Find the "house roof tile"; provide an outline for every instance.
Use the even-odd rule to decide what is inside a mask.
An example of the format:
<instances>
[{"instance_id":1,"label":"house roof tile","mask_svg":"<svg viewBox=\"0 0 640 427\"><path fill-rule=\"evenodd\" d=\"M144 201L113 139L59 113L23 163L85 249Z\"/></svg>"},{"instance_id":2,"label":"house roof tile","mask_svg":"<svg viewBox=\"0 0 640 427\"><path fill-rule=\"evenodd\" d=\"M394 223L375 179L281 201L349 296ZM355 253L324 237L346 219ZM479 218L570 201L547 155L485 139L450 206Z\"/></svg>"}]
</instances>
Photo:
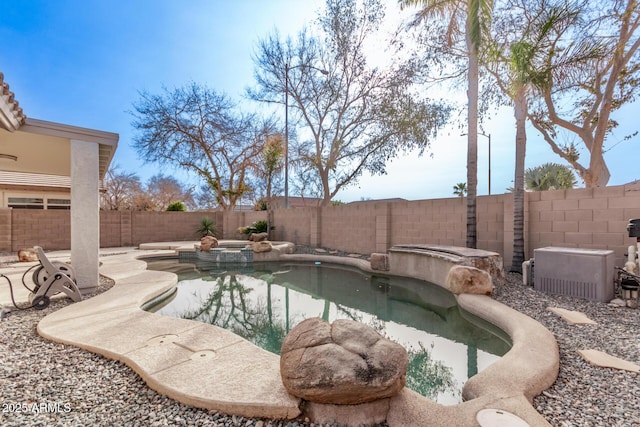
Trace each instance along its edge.
<instances>
[{"instance_id":1,"label":"house roof tile","mask_svg":"<svg viewBox=\"0 0 640 427\"><path fill-rule=\"evenodd\" d=\"M15 97L13 92L9 90L9 85L4 80L4 76L2 72L0 72L0 126L9 131L15 131L25 122L26 116L23 111Z\"/></svg>"}]
</instances>

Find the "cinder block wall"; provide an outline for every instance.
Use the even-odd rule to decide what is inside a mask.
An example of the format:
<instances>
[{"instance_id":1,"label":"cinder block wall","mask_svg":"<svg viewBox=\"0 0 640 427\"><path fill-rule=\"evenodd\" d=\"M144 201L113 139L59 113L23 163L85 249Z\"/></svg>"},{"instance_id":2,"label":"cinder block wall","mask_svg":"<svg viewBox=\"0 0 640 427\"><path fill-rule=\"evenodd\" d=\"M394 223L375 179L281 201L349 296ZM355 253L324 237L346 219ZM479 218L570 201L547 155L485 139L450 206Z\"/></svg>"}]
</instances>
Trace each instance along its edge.
<instances>
[{"instance_id":1,"label":"cinder block wall","mask_svg":"<svg viewBox=\"0 0 640 427\"><path fill-rule=\"evenodd\" d=\"M289 241L303 245L320 245L319 214L321 208L310 207L306 208L284 209L275 210L272 215L274 228L272 232L272 240Z\"/></svg>"},{"instance_id":2,"label":"cinder block wall","mask_svg":"<svg viewBox=\"0 0 640 427\"><path fill-rule=\"evenodd\" d=\"M130 246L131 244L130 239L123 238L122 228L128 224L130 229L131 219L131 212L127 211L100 211L100 243L101 247L117 247ZM129 231L129 237L131 234Z\"/></svg>"},{"instance_id":3,"label":"cinder block wall","mask_svg":"<svg viewBox=\"0 0 640 427\"><path fill-rule=\"evenodd\" d=\"M12 210L5 208L0 208L0 252L8 252L12 250L11 240L12 232Z\"/></svg>"},{"instance_id":4,"label":"cinder block wall","mask_svg":"<svg viewBox=\"0 0 640 427\"><path fill-rule=\"evenodd\" d=\"M366 253L374 251L376 246L376 214L383 204L373 203L357 203L350 205L342 205L319 208L320 220L320 242L322 246L339 249L349 252Z\"/></svg>"},{"instance_id":5,"label":"cinder block wall","mask_svg":"<svg viewBox=\"0 0 640 427\"><path fill-rule=\"evenodd\" d=\"M535 248L550 246L573 247L592 249L611 249L616 253L616 265L623 265L624 255L629 245L636 244L635 239L629 238L626 228L629 219L640 218L640 182L629 185L589 189L562 190L532 193L528 193L528 252L531 257Z\"/></svg>"},{"instance_id":6,"label":"cinder block wall","mask_svg":"<svg viewBox=\"0 0 640 427\"><path fill-rule=\"evenodd\" d=\"M445 245L466 246L466 205L464 199L453 198L451 199L439 199L392 203L391 212L391 236L390 245L427 243Z\"/></svg>"},{"instance_id":7,"label":"cinder block wall","mask_svg":"<svg viewBox=\"0 0 640 427\"><path fill-rule=\"evenodd\" d=\"M195 231L199 228L202 217L208 216L215 221L219 235L222 235L224 225L222 221L221 213L217 212L139 212L135 211L131 213L131 244L136 245L147 242L178 241L182 241L199 240L201 236Z\"/></svg>"},{"instance_id":8,"label":"cinder block wall","mask_svg":"<svg viewBox=\"0 0 640 427\"><path fill-rule=\"evenodd\" d=\"M223 216L221 212L155 212L101 211L100 216L100 230L90 230L100 234L100 247L136 246L146 242L198 240L200 236L196 232L203 217L208 216L216 221L219 233L223 233ZM0 222L0 243L9 236L10 244L8 251L16 251L24 247L41 246L47 250L70 249L70 210L30 210L14 209L12 210L0 210L0 221L6 216L6 211L10 212L10 218L6 221L10 226L10 233L2 233L4 221Z\"/></svg>"},{"instance_id":9,"label":"cinder block wall","mask_svg":"<svg viewBox=\"0 0 640 427\"><path fill-rule=\"evenodd\" d=\"M21 248L37 246L40 246L47 250L69 249L70 245L70 235L71 231L70 222L70 212L67 210L33 210L11 209L11 243L12 251L17 251ZM99 230L93 230L89 231L99 233Z\"/></svg>"},{"instance_id":10,"label":"cinder block wall","mask_svg":"<svg viewBox=\"0 0 640 427\"><path fill-rule=\"evenodd\" d=\"M349 252L367 253L384 252L394 245L423 243L462 246L466 246L466 200L458 198L413 201L363 202L346 205L275 210L272 215L272 240L285 240L304 245L328 247ZM624 186L526 193L525 201L525 258L531 258L535 248L549 246L572 247L615 250L617 264L622 266L627 248L636 241L628 237L626 228L629 218L640 218L640 182ZM267 218L266 211L238 212L101 212L100 234L102 247L131 246L146 242L193 240L199 238L195 232L202 218L207 215L216 221L219 236L226 238L241 238L236 229ZM70 211L2 209L0 213L0 252L39 244L47 249L68 249L70 244ZM506 268L510 268L513 245L513 194L477 197L477 247L501 253Z\"/></svg>"},{"instance_id":11,"label":"cinder block wall","mask_svg":"<svg viewBox=\"0 0 640 427\"><path fill-rule=\"evenodd\" d=\"M505 224L505 209L512 208L513 204L513 197L509 194L501 195L481 196L477 198L477 248L502 253L504 252L505 233L512 229L512 223ZM465 203L462 220L464 243L460 246L466 246L466 205Z\"/></svg>"}]
</instances>

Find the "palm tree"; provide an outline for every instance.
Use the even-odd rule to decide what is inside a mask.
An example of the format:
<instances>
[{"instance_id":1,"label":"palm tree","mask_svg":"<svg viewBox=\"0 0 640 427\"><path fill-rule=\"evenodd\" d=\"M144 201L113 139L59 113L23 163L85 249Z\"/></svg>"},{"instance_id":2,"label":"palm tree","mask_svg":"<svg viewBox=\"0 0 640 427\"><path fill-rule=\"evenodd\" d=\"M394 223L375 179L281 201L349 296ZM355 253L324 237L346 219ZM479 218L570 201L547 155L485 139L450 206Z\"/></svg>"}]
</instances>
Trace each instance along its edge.
<instances>
[{"instance_id":1,"label":"palm tree","mask_svg":"<svg viewBox=\"0 0 640 427\"><path fill-rule=\"evenodd\" d=\"M467 187L466 183L457 183L453 188L453 194L461 198L463 198L467 193Z\"/></svg>"},{"instance_id":2,"label":"palm tree","mask_svg":"<svg viewBox=\"0 0 640 427\"><path fill-rule=\"evenodd\" d=\"M516 122L516 158L514 176L514 237L513 256L512 260L511 271L521 272L521 266L524 260L524 167L526 152L526 120L528 109L528 90L530 82L530 69L532 57L532 48L529 43L522 41L511 45L512 58L511 65L515 78L513 82L514 96L514 115Z\"/></svg>"},{"instance_id":3,"label":"palm tree","mask_svg":"<svg viewBox=\"0 0 640 427\"><path fill-rule=\"evenodd\" d=\"M502 45L509 45L507 49L495 42L491 47L489 57L494 62L488 64L488 69L496 78L499 87L513 102L516 125L516 156L514 176L514 241L511 271L521 273L524 260L524 185L526 145L526 126L529 98L533 92L539 92L549 85L552 75L551 70L543 66L545 57L554 54L554 44L549 42L549 35L564 31L577 16L577 12L569 7L566 3L555 5L546 3L537 10L530 11L532 18L528 19L519 40L514 42L507 41ZM513 28L504 28L507 40L513 33ZM514 26L521 22L512 17Z\"/></svg>"},{"instance_id":4,"label":"palm tree","mask_svg":"<svg viewBox=\"0 0 640 427\"><path fill-rule=\"evenodd\" d=\"M467 247L475 248L477 244L476 207L477 181L477 148L478 124L479 63L478 59L483 37L488 34L493 5L493 0L399 0L401 7L420 5L424 7L417 15L418 19L440 18L447 19L449 23L448 28L451 36L461 34L459 24L464 18L464 35L468 64L467 79L468 87L467 94L468 98L467 115L468 126L467 133L468 142L467 151L467 237L466 241Z\"/></svg>"},{"instance_id":5,"label":"palm tree","mask_svg":"<svg viewBox=\"0 0 640 427\"><path fill-rule=\"evenodd\" d=\"M526 169L524 174L525 188L531 191L542 191L562 189L571 189L578 183L575 176L569 167L555 163L546 163L539 166Z\"/></svg>"}]
</instances>

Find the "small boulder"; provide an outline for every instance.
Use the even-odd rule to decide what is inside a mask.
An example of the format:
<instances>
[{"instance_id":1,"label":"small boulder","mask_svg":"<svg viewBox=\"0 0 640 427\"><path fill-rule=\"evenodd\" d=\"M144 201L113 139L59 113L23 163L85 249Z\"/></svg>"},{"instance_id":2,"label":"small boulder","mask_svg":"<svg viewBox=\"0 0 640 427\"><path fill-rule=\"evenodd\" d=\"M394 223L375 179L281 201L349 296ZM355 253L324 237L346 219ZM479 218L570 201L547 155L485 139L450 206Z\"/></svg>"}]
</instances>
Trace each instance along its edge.
<instances>
[{"instance_id":1,"label":"small boulder","mask_svg":"<svg viewBox=\"0 0 640 427\"><path fill-rule=\"evenodd\" d=\"M387 339L370 327L355 321L343 319L337 320L331 324L319 318L311 318L305 320L292 329L284 339L281 351L280 367L283 384L290 394L312 402L339 405L354 405L394 396L405 387L408 362L408 354L402 346Z\"/></svg>"},{"instance_id":2,"label":"small boulder","mask_svg":"<svg viewBox=\"0 0 640 427\"><path fill-rule=\"evenodd\" d=\"M249 240L255 242L259 242L267 240L268 236L268 233L264 232L260 233L253 233L249 235Z\"/></svg>"},{"instance_id":3,"label":"small boulder","mask_svg":"<svg viewBox=\"0 0 640 427\"><path fill-rule=\"evenodd\" d=\"M626 301L620 298L615 298L609 302L609 306L616 307L626 307Z\"/></svg>"},{"instance_id":4,"label":"small boulder","mask_svg":"<svg viewBox=\"0 0 640 427\"><path fill-rule=\"evenodd\" d=\"M38 261L38 257L36 252L34 248L23 248L18 250L18 261L21 262L36 262Z\"/></svg>"},{"instance_id":5,"label":"small boulder","mask_svg":"<svg viewBox=\"0 0 640 427\"><path fill-rule=\"evenodd\" d=\"M450 269L446 279L446 286L449 291L455 294L473 294L490 295L493 290L493 284L491 276L488 272L474 267L464 266L455 266Z\"/></svg>"},{"instance_id":6,"label":"small boulder","mask_svg":"<svg viewBox=\"0 0 640 427\"><path fill-rule=\"evenodd\" d=\"M207 236L202 237L200 241L200 250L204 252L209 252L211 248L216 248L220 245L218 241L215 237L207 235Z\"/></svg>"},{"instance_id":7,"label":"small boulder","mask_svg":"<svg viewBox=\"0 0 640 427\"><path fill-rule=\"evenodd\" d=\"M272 250L272 246L271 242L267 241L261 241L259 242L255 242L251 244L251 249L256 253L265 252L269 252Z\"/></svg>"}]
</instances>

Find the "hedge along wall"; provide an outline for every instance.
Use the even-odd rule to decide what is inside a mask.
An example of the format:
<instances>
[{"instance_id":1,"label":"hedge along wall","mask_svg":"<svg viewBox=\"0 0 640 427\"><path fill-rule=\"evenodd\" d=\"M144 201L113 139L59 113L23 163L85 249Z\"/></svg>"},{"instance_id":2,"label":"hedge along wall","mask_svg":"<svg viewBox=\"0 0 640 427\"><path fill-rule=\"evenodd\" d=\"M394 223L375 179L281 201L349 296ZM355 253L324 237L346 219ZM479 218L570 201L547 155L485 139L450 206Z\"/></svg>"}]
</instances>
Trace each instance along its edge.
<instances>
[{"instance_id":1,"label":"hedge along wall","mask_svg":"<svg viewBox=\"0 0 640 427\"><path fill-rule=\"evenodd\" d=\"M371 201L319 208L278 209L272 213L272 240L285 240L300 244L360 253L384 252L394 245L422 243L461 246L466 246L466 204L463 198L448 198L416 201ZM630 218L640 218L640 181L632 184L602 188L548 191L527 193L525 199L525 259L533 257L534 248L552 246L615 250L617 264L622 265L628 245L635 244L635 239L628 238L626 226ZM215 219L219 236L229 239L244 238L236 232L239 227L249 225L258 220L267 220L266 212L106 212L101 212L100 236L102 247L134 246L144 242L198 240L195 232L201 219L206 215ZM0 209L0 251L16 251L21 248L37 245L50 249L68 249L70 244L70 211ZM513 194L503 194L477 197L477 247L501 253L506 267L510 267L513 244Z\"/></svg>"}]
</instances>

